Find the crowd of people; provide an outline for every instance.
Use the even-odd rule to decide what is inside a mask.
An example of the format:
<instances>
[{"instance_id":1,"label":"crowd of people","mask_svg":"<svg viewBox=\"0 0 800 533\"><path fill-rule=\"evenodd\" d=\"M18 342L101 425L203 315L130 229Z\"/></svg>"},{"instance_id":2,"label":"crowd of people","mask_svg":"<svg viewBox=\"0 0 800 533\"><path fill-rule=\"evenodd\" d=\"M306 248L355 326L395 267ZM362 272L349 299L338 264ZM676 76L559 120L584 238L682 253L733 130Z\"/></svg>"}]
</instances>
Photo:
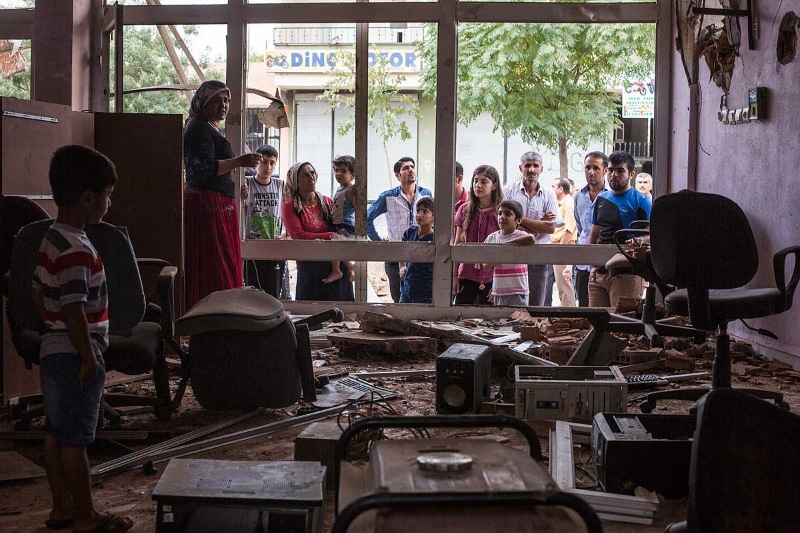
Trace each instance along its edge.
<instances>
[{"instance_id":1,"label":"crowd of people","mask_svg":"<svg viewBox=\"0 0 800 533\"><path fill-rule=\"evenodd\" d=\"M333 240L355 235L355 158L341 155L332 161L333 174L339 186L332 199L316 190L318 173L309 161L292 164L284 180L273 176L279 154L273 146L261 145L253 153L236 157L216 124L226 116L230 93L221 81L202 84L193 98L191 114L184 131L186 178L186 270L188 307L209 293L246 284L255 286L279 298L290 298L286 261L248 260L242 266L232 174L235 168L252 165L257 171L242 184L247 239ZM628 152L590 152L583 161L586 186L578 190L570 179L557 178L549 189L540 183L543 162L541 154L530 150L519 158L520 179L502 188L496 167L481 164L473 172L468 186L463 183L464 168L456 161L453 243L498 243L516 245L613 243L613 232L629 227L634 220L649 220L653 181L651 173L641 172L634 177L634 159ZM610 276L602 265L491 264L487 263L453 263L452 293L455 304L551 306L555 286L561 306L613 307L621 296L641 296L642 280L635 276ZM433 242L435 203L430 190L417 184L416 162L410 157L401 157L393 166L398 185L381 193L367 210L367 236L374 241ZM296 300L353 301L354 266L352 261L297 261ZM383 264L393 302L431 303L433 270L431 263L390 261ZM376 229L375 220L384 215L387 235L381 236Z\"/></svg>"}]
</instances>

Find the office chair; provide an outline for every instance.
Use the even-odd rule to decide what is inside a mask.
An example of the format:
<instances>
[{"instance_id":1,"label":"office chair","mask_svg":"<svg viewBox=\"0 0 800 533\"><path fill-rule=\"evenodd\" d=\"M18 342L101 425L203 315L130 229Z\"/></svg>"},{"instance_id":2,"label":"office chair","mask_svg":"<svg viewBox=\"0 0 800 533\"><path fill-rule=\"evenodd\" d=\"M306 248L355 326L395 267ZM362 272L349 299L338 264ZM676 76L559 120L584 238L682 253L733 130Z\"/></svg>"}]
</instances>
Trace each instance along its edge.
<instances>
[{"instance_id":1,"label":"office chair","mask_svg":"<svg viewBox=\"0 0 800 533\"><path fill-rule=\"evenodd\" d=\"M143 321L146 304L136 258L129 238L118 228L102 222L95 225L86 225L85 231L104 263L106 272L109 304L109 348L103 353L107 371L115 370L128 375L137 375L152 371L156 397L118 394L103 394L104 413L114 426L121 418L113 407L126 406L152 406L158 419L167 420L180 401L181 390L171 399L164 350L165 343L174 333L174 319L173 290L176 267L169 266L162 268L159 276L160 322ZM45 233L53 221L46 220L30 224L19 231L14 243L8 283L8 318L14 346L29 368L38 363L40 339L40 323L32 308L31 281L38 250ZM41 415L41 409L26 409L31 405L41 402L41 395L15 399L12 405L12 414L19 417L18 429L29 429L31 419Z\"/></svg>"},{"instance_id":2,"label":"office chair","mask_svg":"<svg viewBox=\"0 0 800 533\"><path fill-rule=\"evenodd\" d=\"M683 337L692 337L696 345L706 341L706 332L698 329L676 325L669 319L656 320L656 287L660 291L663 297L670 293L672 289L661 282L655 274L649 261L647 254L634 253L626 243L631 238L635 239L650 235L649 224L645 221L636 221L631 228L617 231L614 235L615 243L620 252L607 261L606 268L611 276L631 274L641 277L648 282L642 307L641 319L631 318L615 314L611 316L608 331L643 335L649 339L651 347L664 347L662 336Z\"/></svg>"},{"instance_id":3,"label":"office chair","mask_svg":"<svg viewBox=\"0 0 800 533\"><path fill-rule=\"evenodd\" d=\"M713 389L698 402L698 422L694 435L691 454L687 521L671 525L665 530L669 533L760 532L800 532L800 459L794 451L800 436L800 417L783 409L748 394L743 389Z\"/></svg>"},{"instance_id":4,"label":"office chair","mask_svg":"<svg viewBox=\"0 0 800 533\"><path fill-rule=\"evenodd\" d=\"M661 281L680 288L665 297L665 307L669 313L688 317L693 327L708 331L716 330L716 349L712 373L712 388L731 388L730 338L727 331L727 324L733 320L767 317L789 310L800 275L800 246L787 247L774 254L773 265L776 288L744 288L755 276L758 266L758 255L755 239L745 214L735 202L721 195L683 191L657 198L652 209L650 230L651 238L650 259L655 273ZM709 391L706 386L650 393L640 407L643 412L651 412L658 399L678 399L696 401ZM781 393L754 389L744 389L750 394L772 401L788 409ZM785 283L786 260L789 255L794 256L794 268L789 283ZM757 330L763 334L773 335L765 330Z\"/></svg>"}]
</instances>

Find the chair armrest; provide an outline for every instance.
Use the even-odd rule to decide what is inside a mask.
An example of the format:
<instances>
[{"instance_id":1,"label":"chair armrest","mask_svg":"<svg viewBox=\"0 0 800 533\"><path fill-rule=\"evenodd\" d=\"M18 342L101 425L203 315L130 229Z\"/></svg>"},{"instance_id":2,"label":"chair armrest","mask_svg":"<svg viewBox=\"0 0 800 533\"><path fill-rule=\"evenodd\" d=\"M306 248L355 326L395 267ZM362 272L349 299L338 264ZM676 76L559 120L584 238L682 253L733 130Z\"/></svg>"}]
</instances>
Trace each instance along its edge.
<instances>
[{"instance_id":1,"label":"chair armrest","mask_svg":"<svg viewBox=\"0 0 800 533\"><path fill-rule=\"evenodd\" d=\"M168 340L174 338L175 326L174 283L178 269L166 262L162 262L168 266L163 266L158 276L157 283L157 288L160 305L162 309L161 325L163 338Z\"/></svg>"},{"instance_id":2,"label":"chair armrest","mask_svg":"<svg viewBox=\"0 0 800 533\"><path fill-rule=\"evenodd\" d=\"M145 266L156 266L167 267L172 265L167 261L162 259L154 258L136 258L137 263L140 267Z\"/></svg>"},{"instance_id":3,"label":"chair armrest","mask_svg":"<svg viewBox=\"0 0 800 533\"><path fill-rule=\"evenodd\" d=\"M630 250L626 250L625 243L631 235L636 236L649 236L650 230L648 229L622 229L616 231L613 236L614 242L621 253L631 262L644 260L641 258L637 258L629 253Z\"/></svg>"},{"instance_id":4,"label":"chair armrest","mask_svg":"<svg viewBox=\"0 0 800 533\"><path fill-rule=\"evenodd\" d=\"M778 313L785 311L791 308L793 300L793 295L800 280L800 246L792 246L780 250L773 255L773 264L776 286L780 290L782 297L782 303ZM785 271L786 259L790 254L794 256L794 263L793 272L788 285L785 282Z\"/></svg>"}]
</instances>

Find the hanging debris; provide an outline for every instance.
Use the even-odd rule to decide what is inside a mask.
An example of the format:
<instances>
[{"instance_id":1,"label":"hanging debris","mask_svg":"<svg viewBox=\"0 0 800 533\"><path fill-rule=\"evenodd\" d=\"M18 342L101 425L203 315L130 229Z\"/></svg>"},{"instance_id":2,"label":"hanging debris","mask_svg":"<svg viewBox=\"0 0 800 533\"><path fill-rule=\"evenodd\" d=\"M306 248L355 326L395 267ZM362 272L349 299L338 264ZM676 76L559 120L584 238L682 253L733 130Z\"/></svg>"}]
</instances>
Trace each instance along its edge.
<instances>
[{"instance_id":1,"label":"hanging debris","mask_svg":"<svg viewBox=\"0 0 800 533\"><path fill-rule=\"evenodd\" d=\"M715 83L719 87L723 90L726 96L729 92L737 52L737 48L729 42L728 35L725 27L720 28L713 25L709 25L703 29L700 36L699 45L710 72L710 77Z\"/></svg>"},{"instance_id":2,"label":"hanging debris","mask_svg":"<svg viewBox=\"0 0 800 533\"><path fill-rule=\"evenodd\" d=\"M797 45L797 33L796 29L800 22L797 16L793 11L789 11L784 16L781 22L778 34L777 45L777 59L780 64L785 65L792 61L795 58Z\"/></svg>"}]
</instances>

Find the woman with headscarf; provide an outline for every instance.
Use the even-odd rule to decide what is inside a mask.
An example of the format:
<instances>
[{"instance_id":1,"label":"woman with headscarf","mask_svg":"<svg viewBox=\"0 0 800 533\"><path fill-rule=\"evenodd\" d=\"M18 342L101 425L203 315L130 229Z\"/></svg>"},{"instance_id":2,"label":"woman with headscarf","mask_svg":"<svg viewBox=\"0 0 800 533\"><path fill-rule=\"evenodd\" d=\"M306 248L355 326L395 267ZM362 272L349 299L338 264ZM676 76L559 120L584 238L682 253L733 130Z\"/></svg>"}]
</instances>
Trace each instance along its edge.
<instances>
[{"instance_id":1,"label":"woman with headscarf","mask_svg":"<svg viewBox=\"0 0 800 533\"><path fill-rule=\"evenodd\" d=\"M184 191L185 213L185 258L186 308L190 309L196 302L212 292L240 287L243 283L241 252L234 181L232 171L239 167L257 166L261 156L257 154L234 155L231 145L219 130L219 122L226 118L231 96L230 90L221 81L209 80L201 84L193 98L183 136L186 183Z\"/></svg>"},{"instance_id":2,"label":"woman with headscarf","mask_svg":"<svg viewBox=\"0 0 800 533\"><path fill-rule=\"evenodd\" d=\"M285 185L284 202L282 206L283 219L288 235L295 240L331 240L343 237L332 231L332 215L333 203L332 199L316 191L317 174L313 166L308 161L294 164L288 171ZM354 301L353 287L349 279L349 269L345 261L339 262L343 275L337 279L329 281L333 269L330 261L297 261L297 278L296 299L318 301Z\"/></svg>"}]
</instances>

